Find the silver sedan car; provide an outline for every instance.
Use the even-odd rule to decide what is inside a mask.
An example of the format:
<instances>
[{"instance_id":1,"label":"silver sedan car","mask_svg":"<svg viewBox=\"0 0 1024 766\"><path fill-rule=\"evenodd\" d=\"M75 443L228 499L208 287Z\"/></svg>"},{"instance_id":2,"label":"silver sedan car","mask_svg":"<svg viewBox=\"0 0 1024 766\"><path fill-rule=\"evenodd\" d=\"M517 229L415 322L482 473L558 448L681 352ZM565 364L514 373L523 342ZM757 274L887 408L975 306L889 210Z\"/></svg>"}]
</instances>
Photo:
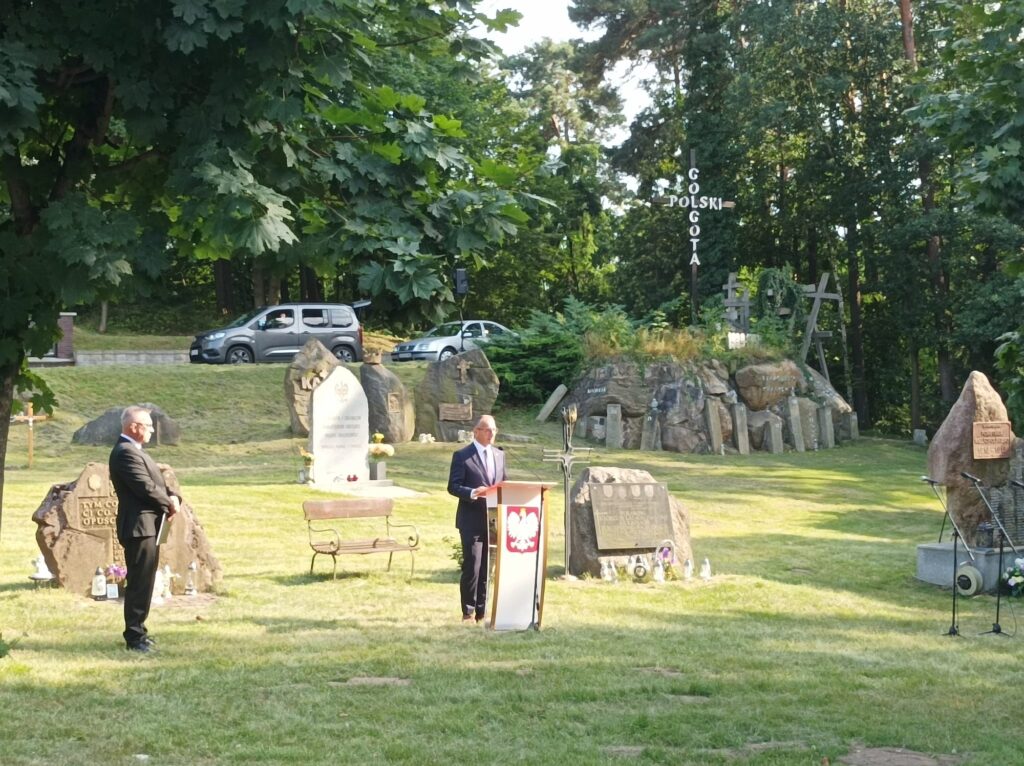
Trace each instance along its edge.
<instances>
[{"instance_id":1,"label":"silver sedan car","mask_svg":"<svg viewBox=\"0 0 1024 766\"><path fill-rule=\"evenodd\" d=\"M424 335L397 345L391 355L393 361L406 361L419 360L442 361L462 351L475 348L493 338L514 335L511 330L495 322L480 320L450 321L433 328Z\"/></svg>"}]
</instances>

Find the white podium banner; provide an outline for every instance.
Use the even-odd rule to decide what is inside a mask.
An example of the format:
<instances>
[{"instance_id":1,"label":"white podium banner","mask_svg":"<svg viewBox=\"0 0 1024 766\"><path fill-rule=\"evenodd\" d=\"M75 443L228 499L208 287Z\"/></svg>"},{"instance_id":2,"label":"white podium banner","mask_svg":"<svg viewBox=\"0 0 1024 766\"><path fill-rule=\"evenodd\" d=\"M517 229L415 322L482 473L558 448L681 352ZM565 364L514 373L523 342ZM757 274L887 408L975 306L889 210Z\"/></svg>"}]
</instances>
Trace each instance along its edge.
<instances>
[{"instance_id":1,"label":"white podium banner","mask_svg":"<svg viewBox=\"0 0 1024 766\"><path fill-rule=\"evenodd\" d=\"M496 630L522 630L540 627L543 605L547 552L547 520L545 491L549 485L537 482L517 482L507 481L499 485L496 518L495 562L490 628Z\"/></svg>"}]
</instances>

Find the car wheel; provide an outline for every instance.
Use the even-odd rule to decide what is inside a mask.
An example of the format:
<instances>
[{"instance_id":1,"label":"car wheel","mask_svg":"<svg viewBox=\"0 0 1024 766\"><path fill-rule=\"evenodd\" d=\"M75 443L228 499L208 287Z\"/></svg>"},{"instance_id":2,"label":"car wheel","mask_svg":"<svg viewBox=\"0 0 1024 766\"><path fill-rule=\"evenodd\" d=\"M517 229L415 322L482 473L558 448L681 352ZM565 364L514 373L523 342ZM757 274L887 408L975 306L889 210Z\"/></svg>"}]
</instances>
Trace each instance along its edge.
<instances>
[{"instance_id":1,"label":"car wheel","mask_svg":"<svg viewBox=\"0 0 1024 766\"><path fill-rule=\"evenodd\" d=\"M333 348L332 352L339 361L350 363L355 361L355 352L351 347L339 345Z\"/></svg>"},{"instance_id":2,"label":"car wheel","mask_svg":"<svg viewBox=\"0 0 1024 766\"><path fill-rule=\"evenodd\" d=\"M448 359L456 354L456 350L451 347L446 347L440 352L439 357L439 361L443 361Z\"/></svg>"},{"instance_id":3,"label":"car wheel","mask_svg":"<svg viewBox=\"0 0 1024 766\"><path fill-rule=\"evenodd\" d=\"M242 346L233 346L228 352L226 359L229 364L248 364L254 361L252 350Z\"/></svg>"}]
</instances>

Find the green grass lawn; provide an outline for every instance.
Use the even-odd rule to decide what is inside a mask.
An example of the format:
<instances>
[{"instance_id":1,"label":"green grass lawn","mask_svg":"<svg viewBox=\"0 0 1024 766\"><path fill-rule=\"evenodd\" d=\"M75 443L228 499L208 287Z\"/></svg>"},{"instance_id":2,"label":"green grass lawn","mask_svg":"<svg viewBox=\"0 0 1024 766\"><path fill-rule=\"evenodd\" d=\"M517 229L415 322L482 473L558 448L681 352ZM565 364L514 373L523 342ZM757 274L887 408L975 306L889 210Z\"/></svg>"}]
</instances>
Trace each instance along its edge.
<instances>
[{"instance_id":1,"label":"green grass lawn","mask_svg":"<svg viewBox=\"0 0 1024 766\"><path fill-rule=\"evenodd\" d=\"M950 593L915 581L915 544L936 540L942 510L917 478L925 466L925 451L906 443L873 439L818 453L719 457L601 450L592 464L646 468L689 508L695 556L712 560L714 579L657 585L550 580L541 632L497 634L459 622L457 572L450 558L455 502L444 489L452 445L403 444L388 465L389 478L423 495L396 500L396 514L419 525L423 545L412 581L404 557L387 573L383 556L344 560L335 582L326 561L313 577L300 504L314 492L295 483L301 440L289 436L282 366L46 369L62 405L53 418L36 425L36 466L27 469L25 426L11 428L0 561L0 711L2 764L136 764L143 753L151 764L623 764L819 764L826 755L834 763L856 745L961 755L966 764L1020 764L1017 716L1024 702L1021 639L978 635L994 620L994 598L961 599L961 638L949 638ZM104 410L136 401L155 402L182 425L182 445L153 449L158 460L172 463L224 569L223 591L213 603L179 598L154 610L148 624L161 641L158 657L132 657L122 649L120 609L57 590L34 590L28 579L37 551L31 517L52 484L72 481L88 461L106 461L108 448L71 446L71 432ZM532 412L498 412L499 428L535 439L506 446L512 478L559 480L558 466L540 461L543 447L560 447L560 425L534 423ZM560 523L552 523L549 575L561 574L564 538ZM1002 626L1016 633L1019 616L1003 602ZM551 519L562 519L562 493L554 491ZM394 366L411 383L423 367Z\"/></svg>"}]
</instances>

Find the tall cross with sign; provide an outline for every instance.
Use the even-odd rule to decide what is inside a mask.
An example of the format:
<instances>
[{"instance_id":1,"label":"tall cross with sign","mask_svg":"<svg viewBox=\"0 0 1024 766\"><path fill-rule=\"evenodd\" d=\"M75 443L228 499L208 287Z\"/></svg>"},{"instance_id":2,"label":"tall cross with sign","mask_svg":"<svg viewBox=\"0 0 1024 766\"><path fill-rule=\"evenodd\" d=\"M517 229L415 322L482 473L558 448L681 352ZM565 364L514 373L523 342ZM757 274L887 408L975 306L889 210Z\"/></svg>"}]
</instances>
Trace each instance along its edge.
<instances>
[{"instance_id":1,"label":"tall cross with sign","mask_svg":"<svg viewBox=\"0 0 1024 766\"><path fill-rule=\"evenodd\" d=\"M688 210L688 231L690 247L691 287L691 320L695 325L699 306L697 294L697 271L700 264L698 253L701 232L700 216L703 211L716 211L724 209L734 209L735 201L725 201L720 197L712 197L700 194L699 170L696 163L696 149L690 149L687 192L684 196L672 194L655 200L660 204L666 204L670 207L680 207Z\"/></svg>"}]
</instances>

